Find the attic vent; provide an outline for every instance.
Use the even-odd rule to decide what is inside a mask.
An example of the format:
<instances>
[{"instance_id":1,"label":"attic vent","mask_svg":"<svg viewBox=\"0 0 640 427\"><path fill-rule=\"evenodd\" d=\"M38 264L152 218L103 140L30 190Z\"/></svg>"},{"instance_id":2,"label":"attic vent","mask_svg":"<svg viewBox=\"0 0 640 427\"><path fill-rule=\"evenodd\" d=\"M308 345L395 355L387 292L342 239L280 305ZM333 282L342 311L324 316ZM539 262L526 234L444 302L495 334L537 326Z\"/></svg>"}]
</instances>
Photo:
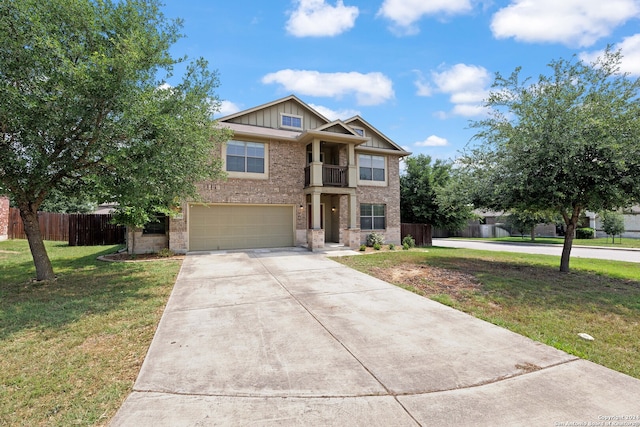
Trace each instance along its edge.
<instances>
[{"instance_id":1,"label":"attic vent","mask_svg":"<svg viewBox=\"0 0 640 427\"><path fill-rule=\"evenodd\" d=\"M303 127L303 120L302 116L281 113L280 118L280 127L283 128L297 129L301 130Z\"/></svg>"}]
</instances>

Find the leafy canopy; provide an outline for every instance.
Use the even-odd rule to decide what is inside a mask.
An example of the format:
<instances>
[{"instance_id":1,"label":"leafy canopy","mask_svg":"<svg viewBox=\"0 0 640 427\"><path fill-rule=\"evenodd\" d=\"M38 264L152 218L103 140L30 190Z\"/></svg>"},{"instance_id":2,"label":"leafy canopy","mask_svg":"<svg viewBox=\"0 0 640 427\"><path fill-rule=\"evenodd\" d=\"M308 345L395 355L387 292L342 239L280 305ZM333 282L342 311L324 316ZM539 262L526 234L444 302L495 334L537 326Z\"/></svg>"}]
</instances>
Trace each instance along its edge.
<instances>
[{"instance_id":1,"label":"leafy canopy","mask_svg":"<svg viewBox=\"0 0 640 427\"><path fill-rule=\"evenodd\" d=\"M457 183L451 163L438 159L432 164L431 156L421 155L412 156L405 159L405 173L400 177L401 195L401 214L402 222L430 224L435 227L454 231L464 227L471 216L471 208L461 196L463 192L457 187Z\"/></svg>"},{"instance_id":2,"label":"leafy canopy","mask_svg":"<svg viewBox=\"0 0 640 427\"><path fill-rule=\"evenodd\" d=\"M33 217L52 192L61 198L81 194L98 202L115 202L141 212L168 206L179 197L196 196L196 182L220 176L220 160L213 156L214 147L229 137L227 132L214 126L210 116L219 105L214 89L219 85L217 74L209 70L206 61L199 59L189 64L181 82L170 86L166 83L172 76L174 65L184 61L170 56L170 48L180 37L181 21L166 20L156 0L22 0L0 2L0 138L0 192L9 192L21 212L40 279L45 265L38 265L46 253ZM144 215L138 215L136 222L144 220Z\"/></svg>"},{"instance_id":3,"label":"leafy canopy","mask_svg":"<svg viewBox=\"0 0 640 427\"><path fill-rule=\"evenodd\" d=\"M551 75L541 75L536 83L521 78L519 68L506 78L497 73L491 94L486 102L489 117L471 124L479 131L474 137L482 143L472 148L459 160L477 206L500 210L514 209L536 211L554 210L563 217L568 229L560 269L567 272L573 235L580 213L585 210L598 211L615 209L640 200L640 81L620 72L621 53L608 50L594 64L588 64L576 59L551 61Z\"/></svg>"}]
</instances>

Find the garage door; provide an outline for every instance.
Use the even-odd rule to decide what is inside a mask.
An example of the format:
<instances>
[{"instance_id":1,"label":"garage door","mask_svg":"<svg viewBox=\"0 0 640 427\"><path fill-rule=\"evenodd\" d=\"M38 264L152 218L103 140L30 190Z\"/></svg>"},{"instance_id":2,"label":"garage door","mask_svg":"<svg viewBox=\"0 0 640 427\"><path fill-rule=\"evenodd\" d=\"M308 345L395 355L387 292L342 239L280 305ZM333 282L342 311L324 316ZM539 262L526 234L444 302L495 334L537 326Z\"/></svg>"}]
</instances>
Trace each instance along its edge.
<instances>
[{"instance_id":1,"label":"garage door","mask_svg":"<svg viewBox=\"0 0 640 427\"><path fill-rule=\"evenodd\" d=\"M195 205L190 208L189 215L189 246L191 251L280 247L294 246L294 207L290 206L223 205Z\"/></svg>"}]
</instances>

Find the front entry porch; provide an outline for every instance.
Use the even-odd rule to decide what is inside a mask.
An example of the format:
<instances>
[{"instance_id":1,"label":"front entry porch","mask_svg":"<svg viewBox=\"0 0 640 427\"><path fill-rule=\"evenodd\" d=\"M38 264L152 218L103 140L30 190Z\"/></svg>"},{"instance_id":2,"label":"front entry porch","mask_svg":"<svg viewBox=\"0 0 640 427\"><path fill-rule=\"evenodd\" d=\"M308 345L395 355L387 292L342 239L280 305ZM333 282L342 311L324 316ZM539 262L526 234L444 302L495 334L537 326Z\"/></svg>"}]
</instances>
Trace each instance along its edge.
<instances>
[{"instance_id":1,"label":"front entry porch","mask_svg":"<svg viewBox=\"0 0 640 427\"><path fill-rule=\"evenodd\" d=\"M307 238L308 248L313 251L325 249L326 245L340 245L356 250L360 245L360 230L357 225L357 200L354 189L344 188L328 188L307 188Z\"/></svg>"}]
</instances>

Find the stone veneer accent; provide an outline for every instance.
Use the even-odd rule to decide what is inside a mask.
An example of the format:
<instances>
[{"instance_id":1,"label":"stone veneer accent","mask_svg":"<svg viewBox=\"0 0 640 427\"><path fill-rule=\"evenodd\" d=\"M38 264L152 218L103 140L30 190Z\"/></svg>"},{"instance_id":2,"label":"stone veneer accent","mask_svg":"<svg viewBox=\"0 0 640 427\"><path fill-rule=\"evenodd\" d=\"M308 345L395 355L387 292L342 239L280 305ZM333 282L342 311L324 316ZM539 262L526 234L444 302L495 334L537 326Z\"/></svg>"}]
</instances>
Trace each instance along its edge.
<instances>
[{"instance_id":1,"label":"stone veneer accent","mask_svg":"<svg viewBox=\"0 0 640 427\"><path fill-rule=\"evenodd\" d=\"M0 196L0 241L9 239L8 238L9 214L10 205L9 200L6 196Z\"/></svg>"},{"instance_id":2,"label":"stone veneer accent","mask_svg":"<svg viewBox=\"0 0 640 427\"><path fill-rule=\"evenodd\" d=\"M147 235L143 235L142 229L136 229L134 232L129 229L127 231L127 240L128 252L138 254L155 253L168 247L168 236L159 234Z\"/></svg>"},{"instance_id":3,"label":"stone veneer accent","mask_svg":"<svg viewBox=\"0 0 640 427\"><path fill-rule=\"evenodd\" d=\"M307 232L307 237L308 247L311 251L315 251L319 249L323 249L325 245L325 230L321 229L308 229Z\"/></svg>"}]
</instances>

